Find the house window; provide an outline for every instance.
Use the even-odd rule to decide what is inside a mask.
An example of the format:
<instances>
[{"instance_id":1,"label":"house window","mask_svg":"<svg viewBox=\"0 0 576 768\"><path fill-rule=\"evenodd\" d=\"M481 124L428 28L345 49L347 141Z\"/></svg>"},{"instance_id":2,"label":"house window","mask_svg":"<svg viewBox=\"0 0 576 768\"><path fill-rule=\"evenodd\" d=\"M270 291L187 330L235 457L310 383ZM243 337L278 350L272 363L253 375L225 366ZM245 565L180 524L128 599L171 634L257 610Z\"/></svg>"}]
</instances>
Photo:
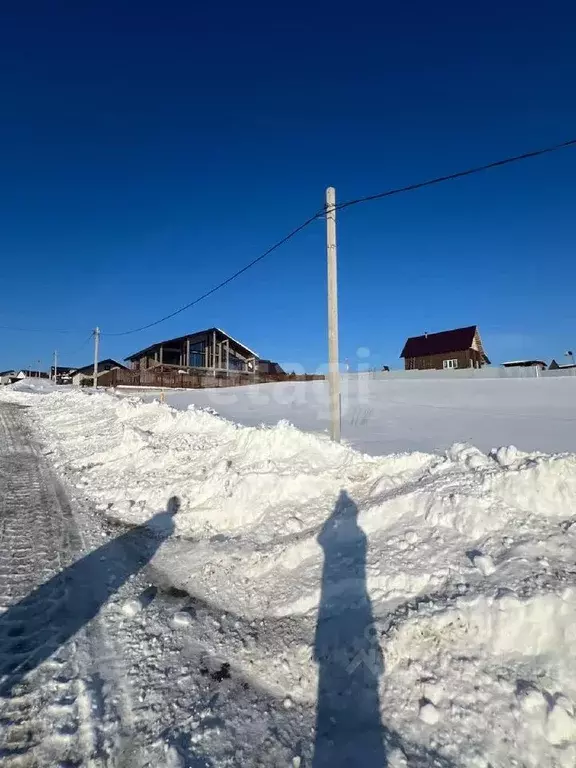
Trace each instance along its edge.
<instances>
[{"instance_id":1,"label":"house window","mask_svg":"<svg viewBox=\"0 0 576 768\"><path fill-rule=\"evenodd\" d=\"M230 353L229 358L229 369L232 370L242 371L246 370L246 362L232 353Z\"/></svg>"},{"instance_id":2,"label":"house window","mask_svg":"<svg viewBox=\"0 0 576 768\"><path fill-rule=\"evenodd\" d=\"M458 360L456 359L450 359L448 360L444 360L443 363L443 368L446 369L454 369L458 368Z\"/></svg>"},{"instance_id":3,"label":"house window","mask_svg":"<svg viewBox=\"0 0 576 768\"><path fill-rule=\"evenodd\" d=\"M202 352L190 350L190 367L204 367L204 356Z\"/></svg>"}]
</instances>

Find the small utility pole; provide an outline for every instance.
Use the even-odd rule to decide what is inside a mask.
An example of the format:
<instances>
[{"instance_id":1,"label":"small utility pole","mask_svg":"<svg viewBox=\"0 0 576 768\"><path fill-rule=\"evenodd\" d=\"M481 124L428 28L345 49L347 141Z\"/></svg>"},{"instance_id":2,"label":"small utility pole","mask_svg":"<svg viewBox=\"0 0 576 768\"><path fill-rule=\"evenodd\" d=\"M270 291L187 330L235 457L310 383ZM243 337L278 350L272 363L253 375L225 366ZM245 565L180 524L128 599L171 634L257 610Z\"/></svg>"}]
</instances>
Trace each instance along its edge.
<instances>
[{"instance_id":1,"label":"small utility pole","mask_svg":"<svg viewBox=\"0 0 576 768\"><path fill-rule=\"evenodd\" d=\"M57 350L55 350L54 353L54 360L53 367L54 365L53 378L53 382L57 384Z\"/></svg>"},{"instance_id":2,"label":"small utility pole","mask_svg":"<svg viewBox=\"0 0 576 768\"><path fill-rule=\"evenodd\" d=\"M98 370L99 341L100 334L100 330L97 326L94 331L94 358L93 381L93 387L97 388Z\"/></svg>"},{"instance_id":3,"label":"small utility pole","mask_svg":"<svg viewBox=\"0 0 576 768\"><path fill-rule=\"evenodd\" d=\"M336 442L340 442L341 432L340 374L339 369L338 314L337 275L337 266L335 192L333 186L326 189L327 255L328 322L329 382L330 416L331 422L331 439Z\"/></svg>"}]
</instances>

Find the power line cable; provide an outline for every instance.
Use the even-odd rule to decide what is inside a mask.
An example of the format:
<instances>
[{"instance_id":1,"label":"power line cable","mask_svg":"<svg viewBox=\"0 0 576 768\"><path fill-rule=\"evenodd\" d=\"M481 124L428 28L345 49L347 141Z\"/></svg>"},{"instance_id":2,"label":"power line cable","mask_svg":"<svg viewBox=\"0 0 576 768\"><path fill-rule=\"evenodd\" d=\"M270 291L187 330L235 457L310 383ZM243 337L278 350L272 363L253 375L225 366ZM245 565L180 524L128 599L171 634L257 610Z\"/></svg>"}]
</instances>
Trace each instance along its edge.
<instances>
[{"instance_id":1,"label":"power line cable","mask_svg":"<svg viewBox=\"0 0 576 768\"><path fill-rule=\"evenodd\" d=\"M94 336L94 331L91 331L87 338L83 341L81 345L72 352L65 352L62 354L69 356L69 358L75 357L88 343Z\"/></svg>"},{"instance_id":2,"label":"power line cable","mask_svg":"<svg viewBox=\"0 0 576 768\"><path fill-rule=\"evenodd\" d=\"M277 242L263 253L257 257L223 281L192 301L169 314L146 325L133 329L121 332L102 332L102 335L111 336L121 336L130 334L145 330L161 323L175 316L197 304L225 286L254 266L291 239L317 219L324 215L324 210L318 212L289 233L289 234Z\"/></svg>"},{"instance_id":3,"label":"power line cable","mask_svg":"<svg viewBox=\"0 0 576 768\"><path fill-rule=\"evenodd\" d=\"M385 198L479 173L491 169L504 166L516 162L544 155L576 145L576 138L558 144L495 161L461 171L378 193L342 202L335 206L335 210L342 210L358 204ZM107 336L121 336L136 333L155 326L171 318L196 305L233 281L275 251L324 214L323 209L309 218L264 252L237 271L192 301L170 313L150 323L127 331L102 333ZM36 329L6 326L0 326L0 330L37 333L73 333L78 332L70 329Z\"/></svg>"},{"instance_id":4,"label":"power line cable","mask_svg":"<svg viewBox=\"0 0 576 768\"><path fill-rule=\"evenodd\" d=\"M479 173L494 168L547 154L576 145L576 138L555 145L509 157L465 170L382 192L346 201L336 205L334 210L341 210L358 204L388 197ZM267 250L223 281L192 301L169 314L150 323L137 328L121 332L101 333L107 336L121 336L139 332L157 325L196 305L230 283L276 250L317 219L324 215L324 209L312 216Z\"/></svg>"},{"instance_id":5,"label":"power line cable","mask_svg":"<svg viewBox=\"0 0 576 768\"><path fill-rule=\"evenodd\" d=\"M576 145L576 139L572 139L565 142L545 148L521 154L451 174L442 176L383 192L350 200L336 205L336 210L341 210L362 203L371 201L438 184L443 182L468 176L494 168L501 167L515 162L540 156Z\"/></svg>"}]
</instances>

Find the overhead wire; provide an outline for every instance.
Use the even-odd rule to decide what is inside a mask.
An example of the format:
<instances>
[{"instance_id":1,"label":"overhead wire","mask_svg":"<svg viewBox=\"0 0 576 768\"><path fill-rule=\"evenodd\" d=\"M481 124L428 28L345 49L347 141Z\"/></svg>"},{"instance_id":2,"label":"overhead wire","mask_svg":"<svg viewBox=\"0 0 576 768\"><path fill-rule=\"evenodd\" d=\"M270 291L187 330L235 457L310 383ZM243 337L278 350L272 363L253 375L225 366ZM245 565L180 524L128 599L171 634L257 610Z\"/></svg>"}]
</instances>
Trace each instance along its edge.
<instances>
[{"instance_id":1,"label":"overhead wire","mask_svg":"<svg viewBox=\"0 0 576 768\"><path fill-rule=\"evenodd\" d=\"M82 342L80 346L76 348L73 352L65 352L62 354L69 356L69 358L75 357L88 343L94 336L94 331L91 331L87 338Z\"/></svg>"},{"instance_id":2,"label":"overhead wire","mask_svg":"<svg viewBox=\"0 0 576 768\"><path fill-rule=\"evenodd\" d=\"M119 332L102 332L101 335L110 336L120 336L127 335L148 329L169 319L192 307L222 288L247 271L291 239L314 221L324 215L324 209L309 218L264 252L227 278L210 289L203 294L192 301L172 312L148 324L130 330Z\"/></svg>"},{"instance_id":3,"label":"overhead wire","mask_svg":"<svg viewBox=\"0 0 576 768\"><path fill-rule=\"evenodd\" d=\"M20 331L24 332L43 333L74 333L77 331L58 329L41 330L8 326L0 326L0 330ZM71 358L78 354L86 345L94 335L94 331L91 331L87 338L82 343L76 350L71 353L65 352L63 353ZM29 370L35 370L32 366Z\"/></svg>"},{"instance_id":4,"label":"overhead wire","mask_svg":"<svg viewBox=\"0 0 576 768\"><path fill-rule=\"evenodd\" d=\"M576 145L576 138L564 142L540 149L516 155L464 170L378 193L345 201L334 206L336 211L342 210L358 204L385 198L479 173L491 169L547 154ZM113 336L120 336L132 334L145 330L161 323L196 305L233 281L275 251L316 220L325 215L325 209L322 209L301 224L263 253L235 272L227 278L190 302L170 313L152 322L136 328L120 332L102 332L102 335Z\"/></svg>"},{"instance_id":5,"label":"overhead wire","mask_svg":"<svg viewBox=\"0 0 576 768\"><path fill-rule=\"evenodd\" d=\"M337 211L359 204L392 196L468 176L523 160L540 156L576 145L576 138L549 147L513 156L450 174L415 183L383 192L361 197L343 202L334 206Z\"/></svg>"},{"instance_id":6,"label":"overhead wire","mask_svg":"<svg viewBox=\"0 0 576 768\"><path fill-rule=\"evenodd\" d=\"M517 162L555 152L569 147L576 146L576 138L540 149L516 155L464 170L381 192L345 201L336 205L334 210L339 211L359 204L389 197L472 175ZM275 243L271 247L226 278L190 302L163 316L151 322L135 328L119 332L101 332L101 336L121 336L133 334L153 327L191 308L229 284L274 252L319 218L324 216L325 212L323 208ZM42 330L5 326L0 326L0 330L9 330L27 332L74 333L69 329Z\"/></svg>"}]
</instances>

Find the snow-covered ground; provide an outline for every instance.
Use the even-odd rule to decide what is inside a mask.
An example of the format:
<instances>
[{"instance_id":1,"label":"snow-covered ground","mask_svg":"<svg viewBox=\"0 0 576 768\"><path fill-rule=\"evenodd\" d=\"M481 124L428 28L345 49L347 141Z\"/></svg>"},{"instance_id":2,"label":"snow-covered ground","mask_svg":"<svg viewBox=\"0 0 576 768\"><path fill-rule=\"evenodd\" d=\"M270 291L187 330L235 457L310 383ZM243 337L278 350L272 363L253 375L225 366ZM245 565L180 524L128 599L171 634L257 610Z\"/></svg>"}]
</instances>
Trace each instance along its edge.
<instances>
[{"instance_id":1,"label":"snow-covered ground","mask_svg":"<svg viewBox=\"0 0 576 768\"><path fill-rule=\"evenodd\" d=\"M318 725L326 740L310 735L317 765L377 765L378 746L368 736L382 723L389 765L511 766L572 768L576 763L576 455L560 451L576 450L573 379L445 382L362 382L366 389L345 397L344 436L367 454L283 422L266 427L279 417L320 432L326 425L324 385L269 385L254 389L169 394L167 404L103 393L44 388L43 396L19 384L2 396L29 406L45 443L54 451L56 465L106 517L130 523L145 522L177 496L176 534L162 545L152 564L157 578L195 596L222 615L200 638L191 638L269 694L285 702L286 712L318 706ZM365 760L334 761L340 729L359 751L359 728L364 728ZM191 631L184 615L178 631Z\"/></svg>"},{"instance_id":2,"label":"snow-covered ground","mask_svg":"<svg viewBox=\"0 0 576 768\"><path fill-rule=\"evenodd\" d=\"M400 380L342 379L342 435L357 450L375 455L399 451L442 452L456 442L470 442L485 452L496 446L512 444L523 450L537 450L549 452L576 451L576 377L559 378L517 379ZM180 392L166 391L166 402L182 410L190 404L212 407L225 417L248 426L273 425L285 418L301 429L324 432L328 429L327 385L325 381ZM149 401L158 395L144 395Z\"/></svg>"}]
</instances>

